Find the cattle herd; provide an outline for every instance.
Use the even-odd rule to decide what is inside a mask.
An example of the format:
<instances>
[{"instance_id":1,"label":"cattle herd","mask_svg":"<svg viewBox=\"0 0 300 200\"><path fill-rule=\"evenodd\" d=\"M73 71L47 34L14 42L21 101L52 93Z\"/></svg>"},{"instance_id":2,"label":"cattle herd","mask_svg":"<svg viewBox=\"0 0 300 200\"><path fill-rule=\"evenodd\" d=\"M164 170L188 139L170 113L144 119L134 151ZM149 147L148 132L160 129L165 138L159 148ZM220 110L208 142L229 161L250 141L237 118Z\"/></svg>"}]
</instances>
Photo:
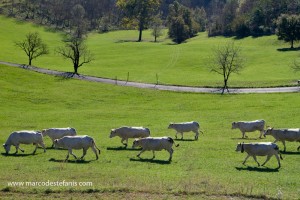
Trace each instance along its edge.
<instances>
[{"instance_id":1,"label":"cattle herd","mask_svg":"<svg viewBox=\"0 0 300 200\"><path fill-rule=\"evenodd\" d=\"M83 154L79 159L83 159L88 149L91 148L95 154L97 160L101 150L96 146L95 141L92 137L86 135L82 136L78 136L75 129L67 127L69 128L51 128L40 131L29 131L25 130L12 132L3 146L5 150L6 154L8 154L12 145L15 146L16 150L15 155L20 149L23 153L25 151L20 148L20 144L35 144L34 155L39 145L44 149L46 153L45 145L43 141L43 137L49 136L52 141L52 147L67 149L68 151L66 162L68 159L70 154L74 156L75 159L78 159L71 149L83 149ZM237 144L236 151L244 152L248 153L243 163L244 165L248 158L252 156L259 166L260 166L255 156L267 156L266 160L261 166L265 165L274 154L278 162L278 168L280 168L280 158L282 159L279 148L275 143L280 140L284 146L284 151L286 151L286 141L293 142L293 141L300 142L300 129L278 129L268 128L265 130L265 120L256 120L254 121L240 121L232 123L232 129L239 129L242 133L242 138L246 138L246 132L260 131L259 139L263 136L272 135L275 139L274 143L270 142L242 143ZM139 147L143 148L137 156L140 158L140 155L145 151L153 151L153 160L155 157L155 151L165 150L169 152L169 161L172 160L173 149L172 147L174 143L176 147L178 146L171 137L150 137L150 132L149 128L139 127L133 127L123 126L123 127L112 129L110 134L110 138L117 136L121 138L121 142L126 148L128 145L128 138L134 138L132 148ZM177 139L177 134L181 133L181 139L183 139L183 133L188 132L195 132L195 140L198 140L199 132L201 132L199 122L191 121L193 122L174 123L170 123L168 127L170 129L174 129L176 132L175 138ZM300 151L300 146L296 149Z\"/></svg>"}]
</instances>

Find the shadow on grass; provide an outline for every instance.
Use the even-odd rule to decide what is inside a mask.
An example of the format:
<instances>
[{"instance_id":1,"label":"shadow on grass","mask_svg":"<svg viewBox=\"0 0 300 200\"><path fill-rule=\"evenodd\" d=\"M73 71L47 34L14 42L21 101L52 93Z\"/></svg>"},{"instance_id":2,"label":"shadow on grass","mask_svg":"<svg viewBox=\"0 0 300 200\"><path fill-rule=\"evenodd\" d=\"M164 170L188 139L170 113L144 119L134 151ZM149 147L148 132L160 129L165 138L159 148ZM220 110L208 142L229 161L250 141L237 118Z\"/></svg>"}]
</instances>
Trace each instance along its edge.
<instances>
[{"instance_id":1,"label":"shadow on grass","mask_svg":"<svg viewBox=\"0 0 300 200\"><path fill-rule=\"evenodd\" d=\"M87 161L83 160L66 160L68 161L64 160L59 160L52 158L48 160L51 162L66 163L82 164L87 164L91 162L92 160Z\"/></svg>"},{"instance_id":2,"label":"shadow on grass","mask_svg":"<svg viewBox=\"0 0 300 200\"><path fill-rule=\"evenodd\" d=\"M139 42L136 40L118 40L114 42L117 43L128 43L128 42L132 43Z\"/></svg>"},{"instance_id":3,"label":"shadow on grass","mask_svg":"<svg viewBox=\"0 0 300 200\"><path fill-rule=\"evenodd\" d=\"M153 163L165 165L166 164L170 164L171 162L172 161L164 160L159 160L151 159L135 158L130 158L130 161L137 162L142 162Z\"/></svg>"},{"instance_id":4,"label":"shadow on grass","mask_svg":"<svg viewBox=\"0 0 300 200\"><path fill-rule=\"evenodd\" d=\"M248 166L246 167L234 167L239 171L249 171L264 172L279 172L279 168L273 168L275 169L264 167L252 167Z\"/></svg>"},{"instance_id":5,"label":"shadow on grass","mask_svg":"<svg viewBox=\"0 0 300 200\"><path fill-rule=\"evenodd\" d=\"M127 148L123 146L119 147L107 147L107 150L118 151L125 151L123 150L128 151L139 151L142 149L140 148Z\"/></svg>"},{"instance_id":6,"label":"shadow on grass","mask_svg":"<svg viewBox=\"0 0 300 200\"><path fill-rule=\"evenodd\" d=\"M284 52L293 51L300 51L300 47L296 47L298 48L280 48L276 50L278 51Z\"/></svg>"},{"instance_id":7,"label":"shadow on grass","mask_svg":"<svg viewBox=\"0 0 300 200\"><path fill-rule=\"evenodd\" d=\"M2 153L1 152L2 156L11 157L22 157L33 156L38 154L40 153L36 153L34 154L30 153L26 154L22 153L14 154L16 153L10 154Z\"/></svg>"},{"instance_id":8,"label":"shadow on grass","mask_svg":"<svg viewBox=\"0 0 300 200\"><path fill-rule=\"evenodd\" d=\"M193 139L173 139L176 141L181 141L186 142L184 141L190 142L197 141Z\"/></svg>"},{"instance_id":9,"label":"shadow on grass","mask_svg":"<svg viewBox=\"0 0 300 200\"><path fill-rule=\"evenodd\" d=\"M280 151L281 154L286 155L300 155L300 151L296 152L288 152Z\"/></svg>"},{"instance_id":10,"label":"shadow on grass","mask_svg":"<svg viewBox=\"0 0 300 200\"><path fill-rule=\"evenodd\" d=\"M250 138L246 137L248 138L230 138L233 140L263 140L266 138Z\"/></svg>"}]
</instances>

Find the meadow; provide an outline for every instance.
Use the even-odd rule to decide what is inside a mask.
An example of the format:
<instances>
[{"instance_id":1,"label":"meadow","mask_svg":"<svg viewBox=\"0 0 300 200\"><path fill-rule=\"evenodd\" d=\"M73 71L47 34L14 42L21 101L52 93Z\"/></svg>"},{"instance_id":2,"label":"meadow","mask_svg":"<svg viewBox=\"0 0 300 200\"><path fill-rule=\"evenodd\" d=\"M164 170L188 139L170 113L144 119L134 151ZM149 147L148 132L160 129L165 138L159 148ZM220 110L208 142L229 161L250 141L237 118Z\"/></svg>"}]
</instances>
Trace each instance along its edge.
<instances>
[{"instance_id":1,"label":"meadow","mask_svg":"<svg viewBox=\"0 0 300 200\"><path fill-rule=\"evenodd\" d=\"M26 152L18 155L4 155L4 149L1 150L0 175L0 191L1 199L32 199L36 198L51 199L59 198L78 199L86 198L121 199L129 198L144 199L231 199L299 199L300 194L299 175L299 153L296 149L300 143L287 143L287 153L283 153L282 167L276 170L277 162L274 156L264 167L258 167L251 157L245 166L241 164L246 155L235 152L236 143L243 142L275 141L271 136L260 140L258 132L248 134L249 139L241 139L240 131L231 129L231 122L239 120L265 119L267 125L277 127L299 127L299 104L300 97L298 93L225 95L184 93L141 89L96 83L50 76L7 66L0 65L0 143L4 143L12 131L24 129L39 130L52 127L73 127L77 129L78 134L92 136L102 151L98 161L89 149L85 160L76 162L72 157L69 162L63 162L68 151L51 149L51 140L45 137L48 152L44 153L42 149L38 149L36 155L31 155L34 145L22 145ZM141 160L136 157L139 151L131 148L132 139L128 149L123 149L119 138L109 138L110 129L125 125L150 127L152 136L175 136L174 131L166 129L170 122L192 121L199 121L204 134L200 136L198 141L194 141L193 133L186 133L184 141L175 140L181 146L174 148L173 161L167 162L169 154L165 151L157 152L153 161L151 152L144 153ZM49 182L91 182L93 186L8 186L10 182ZM81 155L83 151L75 151L75 155ZM259 158L259 163L263 162L265 158ZM281 150L283 145L279 143Z\"/></svg>"},{"instance_id":2,"label":"meadow","mask_svg":"<svg viewBox=\"0 0 300 200\"><path fill-rule=\"evenodd\" d=\"M277 40L276 35L256 38L250 37L241 39L218 37L208 38L206 33L201 33L197 36L180 45L174 45L167 37L167 30L157 43L153 43L153 38L150 30L143 32L143 42L137 42L138 31L118 31L100 34L96 32L90 33L87 38L87 44L90 50L94 55L94 61L86 65L79 69L79 73L101 77L126 80L129 73L129 81L155 83L177 85L199 86L206 87L218 87L222 86L222 76L212 73L209 68L213 55L213 49L230 41L235 41L236 45L241 46L243 55L245 62L245 69L238 75L232 75L228 85L231 87L263 87L286 86L295 85L299 77L299 73L294 73L291 67L295 59L299 59L299 47L293 51L289 50L289 44ZM44 42L48 44L50 53L33 61L33 65L45 68L63 71L73 71L72 65L70 61L64 59L54 51L56 48L63 45L63 33L50 28L38 26L27 22L22 22L2 16L0 16L1 29L0 30L1 51L0 60L22 64L26 64L28 60L24 52L16 47L15 42L24 39L26 34L30 31L35 31L39 32ZM294 45L298 47L299 43Z\"/></svg>"}]
</instances>

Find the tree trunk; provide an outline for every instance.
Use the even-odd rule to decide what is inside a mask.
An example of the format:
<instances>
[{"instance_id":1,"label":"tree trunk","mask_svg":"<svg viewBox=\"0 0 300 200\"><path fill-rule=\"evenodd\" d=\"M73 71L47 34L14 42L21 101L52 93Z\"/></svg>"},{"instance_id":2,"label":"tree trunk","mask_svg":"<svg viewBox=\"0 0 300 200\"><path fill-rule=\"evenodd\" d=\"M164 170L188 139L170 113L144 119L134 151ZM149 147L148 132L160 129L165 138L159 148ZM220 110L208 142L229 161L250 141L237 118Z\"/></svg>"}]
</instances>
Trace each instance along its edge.
<instances>
[{"instance_id":1,"label":"tree trunk","mask_svg":"<svg viewBox=\"0 0 300 200\"><path fill-rule=\"evenodd\" d=\"M141 27L139 29L139 37L138 42L141 42L142 40L142 31L143 31Z\"/></svg>"},{"instance_id":2,"label":"tree trunk","mask_svg":"<svg viewBox=\"0 0 300 200\"><path fill-rule=\"evenodd\" d=\"M291 40L291 49L295 48L294 47L294 40Z\"/></svg>"},{"instance_id":3,"label":"tree trunk","mask_svg":"<svg viewBox=\"0 0 300 200\"><path fill-rule=\"evenodd\" d=\"M32 62L32 60L33 59L29 58L29 64L28 65L30 66Z\"/></svg>"}]
</instances>

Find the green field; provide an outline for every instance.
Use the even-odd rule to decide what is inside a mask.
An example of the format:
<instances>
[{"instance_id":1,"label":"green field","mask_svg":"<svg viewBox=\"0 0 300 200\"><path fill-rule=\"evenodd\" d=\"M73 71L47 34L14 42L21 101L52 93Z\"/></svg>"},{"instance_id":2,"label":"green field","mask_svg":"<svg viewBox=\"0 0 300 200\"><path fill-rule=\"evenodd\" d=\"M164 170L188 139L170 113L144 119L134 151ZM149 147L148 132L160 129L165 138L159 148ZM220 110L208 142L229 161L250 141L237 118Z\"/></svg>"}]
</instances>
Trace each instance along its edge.
<instances>
[{"instance_id":1,"label":"green field","mask_svg":"<svg viewBox=\"0 0 300 200\"><path fill-rule=\"evenodd\" d=\"M299 78L299 74L293 72L290 67L295 59L299 58L299 51L288 51L289 44L278 41L276 36L271 36L256 38L249 37L244 39L238 40L231 38L218 37L208 38L205 33L201 33L196 37L189 40L185 43L180 45L174 45L170 40L166 38L167 29L164 36L160 38L158 43L154 43L150 31L145 31L143 35L144 41L140 43L136 42L138 31L116 31L103 34L95 33L89 33L87 41L88 47L94 55L95 60L79 69L79 73L101 77L116 78L126 80L129 72L129 81L156 83L158 75L158 83L165 84L197 86L217 87L222 86L222 77L216 74L210 72L208 67L211 62L213 48L232 40L242 47L242 52L245 59L245 68L240 75L233 75L229 82L229 86L234 87L260 87L289 86L294 85ZM41 35L42 39L47 43L50 49L50 54L39 58L33 61L33 65L46 68L64 71L72 71L72 65L70 61L64 59L53 50L64 44L61 42L63 34L50 29L41 27L30 23L20 22L0 16L0 25L1 23L0 36L1 43L0 50L0 60L17 63L27 63L27 58L24 53L13 44L16 41L22 40L29 31L38 31Z\"/></svg>"},{"instance_id":2,"label":"green field","mask_svg":"<svg viewBox=\"0 0 300 200\"><path fill-rule=\"evenodd\" d=\"M4 143L11 131L26 129L40 130L51 127L76 127L78 134L92 136L102 151L99 160L95 161L95 155L89 150L84 162L75 162L72 157L68 163L63 162L68 151L47 148L46 154L39 148L36 155L30 155L35 146L30 145L21 145L25 150L25 154L4 156L4 149L1 150L0 175L0 190L1 199L65 198L72 199L92 198L115 199L127 198L146 199L226 199L268 198L299 199L300 194L299 171L300 156L296 149L300 143L287 143L287 153L283 154L282 168L276 170L277 162L274 156L265 166L257 168L254 160L250 158L245 166L241 164L246 155L235 152L236 143L243 141L274 141L272 137L260 140L258 132L248 134L250 139L242 140L239 130L231 130L231 122L239 120L265 119L268 126L281 127L299 127L299 105L300 95L296 93L284 94L260 94L226 95L183 93L140 89L96 83L50 76L11 67L0 65L0 128L0 143ZM184 141L175 141L181 145L174 149L173 162L167 163L168 155L167 151L157 152L155 160L150 160L152 152L142 154L143 161L137 158L138 151L130 149L120 149L120 138L109 139L110 129L125 125L150 127L152 136L174 136L174 131L167 129L169 122L192 121L199 121L204 134L199 136L199 141L193 141L193 134L187 133ZM47 187L29 186L25 187L7 186L11 182L59 182L92 182L93 186ZM52 144L50 138L45 138L45 142L48 147ZM81 155L82 151L75 151L76 155ZM259 158L259 163L263 162L265 158ZM280 149L284 146L279 143Z\"/></svg>"}]
</instances>

